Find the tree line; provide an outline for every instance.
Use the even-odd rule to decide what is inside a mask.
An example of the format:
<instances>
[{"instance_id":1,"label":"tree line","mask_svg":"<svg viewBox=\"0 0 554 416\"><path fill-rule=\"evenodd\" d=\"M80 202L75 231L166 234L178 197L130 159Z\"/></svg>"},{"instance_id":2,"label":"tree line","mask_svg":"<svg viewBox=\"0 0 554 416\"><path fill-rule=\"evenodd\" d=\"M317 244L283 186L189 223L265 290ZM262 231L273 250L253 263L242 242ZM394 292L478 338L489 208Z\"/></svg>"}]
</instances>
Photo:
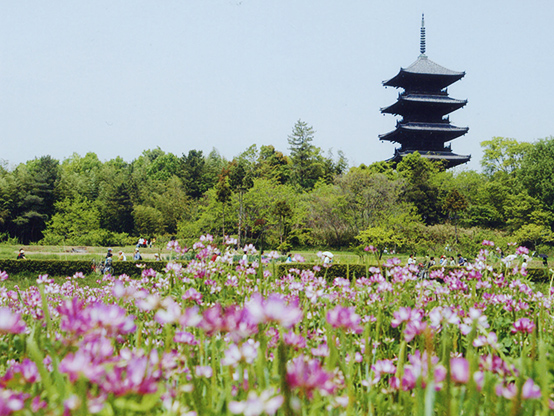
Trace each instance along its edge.
<instances>
[{"instance_id":1,"label":"tree line","mask_svg":"<svg viewBox=\"0 0 554 416\"><path fill-rule=\"evenodd\" d=\"M229 161L214 150L208 154L192 149L178 157L159 148L146 150L132 162L126 162L120 156L102 163L95 153L75 154L61 161L45 155L12 168L0 167L0 239L27 244L36 242L51 245L122 245L136 242L137 237L178 238L187 242L207 232L216 236L233 235L242 245L252 243L285 251L295 247L351 247L372 243L382 249L414 250L440 250L446 246L462 246L468 249L480 239L490 239L491 234L502 241L513 241L546 251L554 239L554 137L546 138L531 144L499 136L483 142L482 171L466 170L453 172L414 153L395 166L385 162L349 167L342 152L326 154L314 144L314 129L299 119L288 138L288 155L272 146L252 146Z\"/></svg>"}]
</instances>

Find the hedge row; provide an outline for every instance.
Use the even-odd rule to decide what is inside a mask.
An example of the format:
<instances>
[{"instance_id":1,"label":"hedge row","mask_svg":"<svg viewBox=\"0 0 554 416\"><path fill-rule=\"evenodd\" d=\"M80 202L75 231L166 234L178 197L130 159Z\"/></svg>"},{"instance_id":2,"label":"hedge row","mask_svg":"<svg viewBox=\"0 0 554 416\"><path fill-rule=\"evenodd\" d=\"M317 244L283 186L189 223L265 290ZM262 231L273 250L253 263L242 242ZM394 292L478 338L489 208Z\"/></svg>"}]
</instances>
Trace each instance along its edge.
<instances>
[{"instance_id":1,"label":"hedge row","mask_svg":"<svg viewBox=\"0 0 554 416\"><path fill-rule=\"evenodd\" d=\"M326 273L327 280L331 280L337 277L342 277L351 279L366 275L366 266L359 264L334 264L325 271L325 268L320 265L321 269L321 273ZM527 268L527 276L529 280L536 282L549 283L553 275L547 267L543 268ZM277 275L282 276L288 274L288 270L292 268L303 270L313 270L313 268L316 264L301 263L299 264L293 263L277 264ZM452 271L457 270L462 268L455 266L444 267L444 273L447 274ZM433 270L440 270L442 266L435 266L430 269ZM376 265L372 265L371 266L376 267Z\"/></svg>"},{"instance_id":2,"label":"hedge row","mask_svg":"<svg viewBox=\"0 0 554 416\"><path fill-rule=\"evenodd\" d=\"M277 265L276 273L279 277L288 274L290 269L309 270L313 270L314 266L319 266L321 269L319 273L323 275L326 275L327 279L331 280L337 277L349 278L350 279L366 275L366 266L359 264L333 264L327 269L320 264L298 263L282 263Z\"/></svg>"},{"instance_id":3,"label":"hedge row","mask_svg":"<svg viewBox=\"0 0 554 416\"><path fill-rule=\"evenodd\" d=\"M16 274L47 274L51 276L71 276L78 272L86 274L93 272L93 263L86 260L11 260L0 260L0 271L6 271L9 275ZM362 276L366 276L366 266L359 264L334 264L327 269L320 265L304 263L277 263L274 270L279 277L288 274L290 269L311 270L316 266L322 267L320 273L326 275L327 279L331 280L337 277L342 277L352 279ZM151 268L158 272L163 272L166 262L157 261L123 262L115 261L112 266L114 275L126 274L130 276L140 276L141 270L136 264L144 264L146 268ZM528 268L528 279L535 282L550 282L552 275L548 268ZM458 269L458 267L445 267L445 273ZM441 269L436 266L431 269Z\"/></svg>"},{"instance_id":4,"label":"hedge row","mask_svg":"<svg viewBox=\"0 0 554 416\"><path fill-rule=\"evenodd\" d=\"M7 272L8 275L17 274L27 274L40 275L47 274L53 277L60 277L71 276L79 272L88 274L94 271L92 262L87 260L0 260L0 270ZM117 261L112 263L113 269L113 273L117 275L124 274L131 276L139 276L141 272L141 268L137 267L137 264L144 264L146 268L151 268L159 272L164 270L166 263L158 261L122 262Z\"/></svg>"}]
</instances>

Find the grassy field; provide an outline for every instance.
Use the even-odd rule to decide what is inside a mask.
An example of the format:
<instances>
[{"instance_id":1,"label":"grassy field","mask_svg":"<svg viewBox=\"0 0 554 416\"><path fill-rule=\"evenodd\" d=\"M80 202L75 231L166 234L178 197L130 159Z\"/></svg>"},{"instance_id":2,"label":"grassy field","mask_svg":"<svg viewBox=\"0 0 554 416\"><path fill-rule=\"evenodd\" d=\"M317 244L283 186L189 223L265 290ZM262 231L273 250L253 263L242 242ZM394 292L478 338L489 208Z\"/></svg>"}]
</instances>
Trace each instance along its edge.
<instances>
[{"instance_id":1,"label":"grassy field","mask_svg":"<svg viewBox=\"0 0 554 416\"><path fill-rule=\"evenodd\" d=\"M26 246L4 245L0 245L0 259L16 259L19 249L24 248L26 259L38 259L85 260L91 260L105 257L109 247L93 247L71 246L52 246L30 245ZM168 252L159 247L154 247L150 248L141 248L140 251L143 259L154 259L154 254L159 254L167 257ZM131 260L135 249L135 246L117 247L111 247L116 258L120 249L125 253L127 260Z\"/></svg>"},{"instance_id":2,"label":"grassy field","mask_svg":"<svg viewBox=\"0 0 554 416\"><path fill-rule=\"evenodd\" d=\"M26 259L36 259L91 260L105 257L108 247L55 246L49 246L33 245L25 246L0 244L0 259L16 259L19 249L24 248ZM155 246L151 248L140 248L141 256L146 260L153 260L155 254L159 254L162 259L168 259L170 253L163 247L159 247ZM335 252L334 261L340 263L347 263L354 264L359 263L363 260L356 254L348 251ZM307 262L316 262L320 261L316 254L318 250L302 251L291 251L291 254L299 254L306 258ZM131 260L136 246L115 247L111 247L116 258L118 253L121 249L127 257L127 260Z\"/></svg>"}]
</instances>

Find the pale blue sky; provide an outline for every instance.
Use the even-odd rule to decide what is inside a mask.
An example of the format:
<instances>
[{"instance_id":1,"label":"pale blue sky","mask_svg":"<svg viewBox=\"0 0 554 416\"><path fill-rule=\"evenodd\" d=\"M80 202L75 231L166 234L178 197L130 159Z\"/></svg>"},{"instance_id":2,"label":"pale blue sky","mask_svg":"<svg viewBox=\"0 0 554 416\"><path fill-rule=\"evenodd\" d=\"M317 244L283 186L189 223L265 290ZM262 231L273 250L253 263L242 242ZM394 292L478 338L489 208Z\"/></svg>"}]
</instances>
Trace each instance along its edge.
<instances>
[{"instance_id":1,"label":"pale blue sky","mask_svg":"<svg viewBox=\"0 0 554 416\"><path fill-rule=\"evenodd\" d=\"M425 12L428 58L452 70L466 71L466 76L448 89L453 98L468 99L468 106L451 114L452 124L470 127L469 134L452 142L454 152L473 155L468 168L479 169L480 142L497 135L529 141L554 135L554 29L554 1L475 0L453 1L286 0L34 1L0 1L0 157L13 165L47 154L59 159L93 150L103 161L119 155L129 162L144 150L158 146L179 156L193 148L208 152L214 147L229 160L253 144L270 144L287 153L287 137L298 118L308 122L316 131L315 144L323 149L343 150L353 166L391 158L395 145L379 141L377 136L394 129L395 117L380 115L379 108L394 103L398 92L380 83L396 74L401 66L407 67L419 56L419 33L421 13Z\"/></svg>"}]
</instances>

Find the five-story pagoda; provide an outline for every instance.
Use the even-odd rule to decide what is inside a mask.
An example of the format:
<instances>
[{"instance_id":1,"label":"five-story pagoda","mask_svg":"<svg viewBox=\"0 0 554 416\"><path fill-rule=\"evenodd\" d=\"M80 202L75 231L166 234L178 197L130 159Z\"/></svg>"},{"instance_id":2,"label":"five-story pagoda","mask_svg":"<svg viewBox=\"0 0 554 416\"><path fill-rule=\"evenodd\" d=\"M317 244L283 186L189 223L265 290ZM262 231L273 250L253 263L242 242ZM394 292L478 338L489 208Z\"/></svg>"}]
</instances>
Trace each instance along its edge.
<instances>
[{"instance_id":1,"label":"five-story pagoda","mask_svg":"<svg viewBox=\"0 0 554 416\"><path fill-rule=\"evenodd\" d=\"M470 160L470 155L458 155L452 152L450 145L444 144L467 133L469 127L458 127L450 124L448 114L464 106L468 101L453 99L448 96L447 87L463 77L466 72L456 72L443 67L430 60L425 54L426 48L424 19L422 15L420 54L417 60L407 68L401 68L398 74L390 80L382 82L384 86L404 89L394 104L381 109L382 113L399 115L403 118L398 121L395 130L385 134L379 135L380 140L385 140L399 143L401 146L395 150L395 155L389 160L398 163L403 157L417 151L424 157L429 159L444 161L446 169L464 163Z\"/></svg>"}]
</instances>

